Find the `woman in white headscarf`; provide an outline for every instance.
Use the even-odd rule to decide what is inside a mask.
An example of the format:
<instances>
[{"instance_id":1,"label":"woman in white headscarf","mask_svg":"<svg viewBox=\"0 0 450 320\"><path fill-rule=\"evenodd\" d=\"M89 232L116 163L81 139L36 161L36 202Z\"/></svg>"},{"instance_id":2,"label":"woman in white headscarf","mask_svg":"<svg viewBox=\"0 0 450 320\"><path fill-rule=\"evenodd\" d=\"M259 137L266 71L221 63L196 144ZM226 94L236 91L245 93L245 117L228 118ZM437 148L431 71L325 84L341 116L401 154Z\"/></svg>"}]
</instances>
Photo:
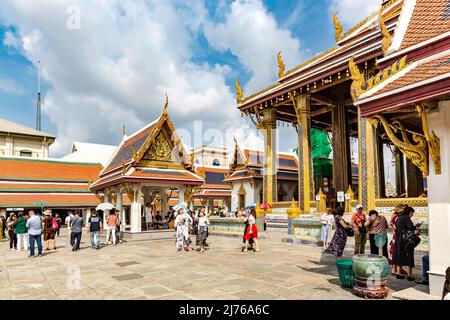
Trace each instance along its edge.
<instances>
[{"instance_id":1,"label":"woman in white headscarf","mask_svg":"<svg viewBox=\"0 0 450 320\"><path fill-rule=\"evenodd\" d=\"M191 249L189 246L190 242L189 235L189 226L193 221L191 217L183 207L181 207L176 210L177 215L175 219L176 237L176 245L177 251L181 251L184 248L185 251L190 251Z\"/></svg>"}]
</instances>

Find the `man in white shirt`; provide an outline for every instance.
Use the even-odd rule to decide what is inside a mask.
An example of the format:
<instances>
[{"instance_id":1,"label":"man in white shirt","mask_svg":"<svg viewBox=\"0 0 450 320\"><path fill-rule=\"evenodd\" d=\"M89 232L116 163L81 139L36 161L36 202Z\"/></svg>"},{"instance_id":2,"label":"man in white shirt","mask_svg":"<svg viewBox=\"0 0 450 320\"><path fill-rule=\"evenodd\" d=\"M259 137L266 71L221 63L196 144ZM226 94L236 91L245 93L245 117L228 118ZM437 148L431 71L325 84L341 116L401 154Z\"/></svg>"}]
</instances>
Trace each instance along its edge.
<instances>
[{"instance_id":1,"label":"man in white shirt","mask_svg":"<svg viewBox=\"0 0 450 320\"><path fill-rule=\"evenodd\" d=\"M71 218L75 216L74 215L72 211L70 211L69 210L68 215L65 219L65 224L67 227L67 233L69 240L69 244L70 242L71 229L70 224Z\"/></svg>"}]
</instances>

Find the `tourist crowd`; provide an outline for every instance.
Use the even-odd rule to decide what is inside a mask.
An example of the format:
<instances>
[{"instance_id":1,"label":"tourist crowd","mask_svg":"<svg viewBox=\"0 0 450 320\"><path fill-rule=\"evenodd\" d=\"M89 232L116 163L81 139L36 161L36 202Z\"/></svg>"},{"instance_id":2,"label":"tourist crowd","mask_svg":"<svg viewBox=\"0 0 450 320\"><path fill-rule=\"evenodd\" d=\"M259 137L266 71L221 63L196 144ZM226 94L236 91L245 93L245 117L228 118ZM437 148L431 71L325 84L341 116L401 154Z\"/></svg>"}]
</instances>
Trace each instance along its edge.
<instances>
[{"instance_id":1,"label":"tourist crowd","mask_svg":"<svg viewBox=\"0 0 450 320\"><path fill-rule=\"evenodd\" d=\"M339 260L342 256L347 242L347 237L354 237L354 254L364 254L367 241L369 241L371 254L382 255L387 259L392 269L392 273L398 279L402 279L406 278L409 282L415 280L412 274L414 266L414 249L420 242L420 231L421 223L414 225L411 219L414 213L414 209L406 205L397 205L394 209L389 223L386 218L374 210L370 210L367 217L364 213L364 209L362 205L356 205L356 211L352 216L350 222L346 222L343 217L344 209L339 206L336 210L328 209L326 214L321 217L322 227L322 240L324 244L324 252L336 256ZM330 243L328 241L333 223L336 227L335 233ZM392 238L389 243L387 233L390 226L392 229ZM421 283L426 284L428 280L422 279ZM424 261L428 260L428 256L424 256Z\"/></svg>"},{"instance_id":2,"label":"tourist crowd","mask_svg":"<svg viewBox=\"0 0 450 320\"><path fill-rule=\"evenodd\" d=\"M34 210L26 212L11 213L7 219L4 216L0 217L0 240L4 239L6 230L9 243L9 247L11 251L29 251L29 257L38 257L43 255L45 244L45 251L57 250L56 237L60 237L60 230L63 223L61 218L57 212L54 216L51 210L45 210L42 215L36 214ZM72 251L80 250L83 228L84 226L90 235L91 245L92 249L100 249L100 234L103 229L103 223L102 219L103 211L97 211L92 209L86 223L78 210L74 212L70 211L65 220L69 237L69 241ZM111 244L115 245L120 242L119 232L120 220L116 213L116 209L111 209L106 216L106 228L107 232L105 244ZM35 253L37 247L37 256Z\"/></svg>"},{"instance_id":3,"label":"tourist crowd","mask_svg":"<svg viewBox=\"0 0 450 320\"><path fill-rule=\"evenodd\" d=\"M328 207L326 213L321 216L322 231L321 236L325 253L333 255L338 259L342 258L348 237L355 237L354 254L364 254L367 241L369 241L371 254L385 256L391 266L391 273L399 279L415 280L413 276L414 260L414 249L420 242L420 231L421 223L414 225L412 220L414 209L406 205L397 205L392 212L390 222L376 211L371 209L366 216L362 205L356 205L356 211L352 216L350 222L344 220L344 208L339 207L334 210ZM20 211L18 214L12 213L8 218L0 217L0 240L8 235L10 250L29 251L29 257L34 257L37 245L37 256L42 256L43 252L42 239L45 243L45 251L56 250L56 238L60 233L62 221L58 213L53 216L50 210L44 211L43 216L38 215L31 209L27 215ZM201 253L205 252L207 245L209 218L210 214L206 214L206 208L202 207L195 211L189 209L183 204L179 204L169 211L164 220L158 211L152 216L150 226L168 228L173 226L176 232L176 251L193 251L191 235L196 235L195 245ZM236 211L234 217L244 218L243 252L250 250L259 252L255 207L246 210L242 208ZM65 221L70 237L70 245L73 251L80 250L80 246L84 222L79 211L70 212ZM100 235L103 229L104 223L102 218L103 212L92 209L84 227L90 235L91 249L100 249ZM120 219L114 208L107 212L105 225L107 232L105 244L111 244L115 245L120 242ZM423 269L423 275L422 280L416 283L428 284L428 273L429 257L425 255L422 259ZM446 279L442 299L450 300L450 267L446 272ZM387 232L392 227L392 238L389 243ZM331 241L328 241L334 224L335 232Z\"/></svg>"}]
</instances>

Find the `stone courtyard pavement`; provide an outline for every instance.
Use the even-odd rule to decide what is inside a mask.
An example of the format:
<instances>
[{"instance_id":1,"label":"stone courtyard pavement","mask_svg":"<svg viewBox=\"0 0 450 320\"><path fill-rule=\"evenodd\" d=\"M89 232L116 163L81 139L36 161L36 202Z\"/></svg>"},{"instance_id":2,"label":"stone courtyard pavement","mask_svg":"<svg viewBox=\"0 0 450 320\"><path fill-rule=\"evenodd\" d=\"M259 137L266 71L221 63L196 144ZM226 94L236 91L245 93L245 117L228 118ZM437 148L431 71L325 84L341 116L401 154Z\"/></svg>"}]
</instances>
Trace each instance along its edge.
<instances>
[{"instance_id":1,"label":"stone courtyard pavement","mask_svg":"<svg viewBox=\"0 0 450 320\"><path fill-rule=\"evenodd\" d=\"M39 258L27 258L27 253L9 251L8 242L1 242L0 247L0 299L7 299L326 299L360 299L352 294L351 289L341 288L332 256L323 256L319 247L281 243L283 232L270 230L269 239L260 240L261 253L242 253L239 238L212 236L208 239L211 248L206 253L192 252L176 252L174 240L146 241L122 243L116 246L106 246L97 251L89 249L89 235L84 232L80 251L72 252L65 234L67 230L62 230L62 236L57 239L57 251L51 251ZM389 285L391 293L415 285L405 280L398 280L389 277ZM420 279L420 273L415 276Z\"/></svg>"}]
</instances>

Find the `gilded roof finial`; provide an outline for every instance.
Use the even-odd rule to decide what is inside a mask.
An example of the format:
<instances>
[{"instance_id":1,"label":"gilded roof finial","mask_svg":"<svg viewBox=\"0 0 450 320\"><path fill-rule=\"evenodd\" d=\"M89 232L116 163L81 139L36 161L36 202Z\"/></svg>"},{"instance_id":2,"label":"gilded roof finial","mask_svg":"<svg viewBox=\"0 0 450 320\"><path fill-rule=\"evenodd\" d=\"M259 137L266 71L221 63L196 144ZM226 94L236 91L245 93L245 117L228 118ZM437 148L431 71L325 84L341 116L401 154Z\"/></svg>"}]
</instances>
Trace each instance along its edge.
<instances>
[{"instance_id":1,"label":"gilded roof finial","mask_svg":"<svg viewBox=\"0 0 450 320\"><path fill-rule=\"evenodd\" d=\"M333 16L333 20L335 29L335 38L336 42L338 42L343 38L342 34L343 30L343 28L341 24L338 19L337 14L336 12Z\"/></svg>"},{"instance_id":2,"label":"gilded roof finial","mask_svg":"<svg viewBox=\"0 0 450 320\"><path fill-rule=\"evenodd\" d=\"M168 101L168 96L166 92L165 94L166 98L165 105L163 109L163 114L164 116L167 115Z\"/></svg>"},{"instance_id":3,"label":"gilded roof finial","mask_svg":"<svg viewBox=\"0 0 450 320\"><path fill-rule=\"evenodd\" d=\"M282 58L281 53L282 51L280 50L277 55L278 65L278 77L280 78L284 77L285 67L285 65Z\"/></svg>"},{"instance_id":4,"label":"gilded roof finial","mask_svg":"<svg viewBox=\"0 0 450 320\"><path fill-rule=\"evenodd\" d=\"M382 37L383 37L382 40L381 44L384 55L386 55L389 48L392 42L391 36L385 24L385 23L382 12L382 7L379 12L379 21Z\"/></svg>"},{"instance_id":5,"label":"gilded roof finial","mask_svg":"<svg viewBox=\"0 0 450 320\"><path fill-rule=\"evenodd\" d=\"M236 88L236 94L237 92L236 100L238 104L242 103L243 92L239 84L239 80L236 80L235 86Z\"/></svg>"}]
</instances>

